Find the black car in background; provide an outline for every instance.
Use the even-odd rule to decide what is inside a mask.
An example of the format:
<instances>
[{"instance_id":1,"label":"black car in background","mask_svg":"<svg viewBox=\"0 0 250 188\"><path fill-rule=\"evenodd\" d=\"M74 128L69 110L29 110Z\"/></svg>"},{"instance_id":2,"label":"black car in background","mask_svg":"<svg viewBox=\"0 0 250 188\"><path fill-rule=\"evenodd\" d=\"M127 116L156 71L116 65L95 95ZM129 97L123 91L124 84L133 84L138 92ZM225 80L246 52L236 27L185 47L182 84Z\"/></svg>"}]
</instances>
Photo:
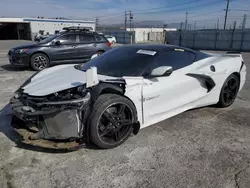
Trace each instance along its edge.
<instances>
[{"instance_id":1,"label":"black car in background","mask_svg":"<svg viewBox=\"0 0 250 188\"><path fill-rule=\"evenodd\" d=\"M80 63L85 62L91 58L95 54L99 55L111 49L111 44L104 36L92 31L88 28L74 27L63 28L66 30L62 32L49 37L41 41L36 44L32 44L20 46L10 49L8 53L9 60L12 65L17 65L21 66L30 67L34 70L41 70L51 65L67 63Z\"/></svg>"}]
</instances>

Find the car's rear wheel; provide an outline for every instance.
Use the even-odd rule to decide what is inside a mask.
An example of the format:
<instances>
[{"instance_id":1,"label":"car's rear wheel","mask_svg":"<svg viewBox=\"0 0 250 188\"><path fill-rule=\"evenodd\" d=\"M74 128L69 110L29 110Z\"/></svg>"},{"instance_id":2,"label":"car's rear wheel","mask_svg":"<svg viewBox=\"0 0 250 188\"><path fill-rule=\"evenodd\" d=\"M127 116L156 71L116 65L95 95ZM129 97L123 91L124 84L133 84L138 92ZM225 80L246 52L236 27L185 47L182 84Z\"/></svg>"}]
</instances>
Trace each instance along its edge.
<instances>
[{"instance_id":1,"label":"car's rear wheel","mask_svg":"<svg viewBox=\"0 0 250 188\"><path fill-rule=\"evenodd\" d=\"M133 130L133 124L136 120L136 110L132 102L128 99L124 97L114 94L102 94L97 100L94 105L93 110L90 117L90 131L91 131L90 135L91 141L99 147L105 149L112 148L118 146L127 140L131 134Z\"/></svg>"},{"instance_id":2,"label":"car's rear wheel","mask_svg":"<svg viewBox=\"0 0 250 188\"><path fill-rule=\"evenodd\" d=\"M222 89L221 90L220 96L218 104L218 106L224 108L222 107L227 107L231 105L235 100L237 96L239 89L240 85L240 81L238 77L234 74L231 74L226 80L223 85Z\"/></svg>"},{"instance_id":3,"label":"car's rear wheel","mask_svg":"<svg viewBox=\"0 0 250 188\"><path fill-rule=\"evenodd\" d=\"M32 56L30 61L30 65L33 70L37 71L42 70L48 67L49 67L49 58L47 57L48 56L42 53L37 53L33 55Z\"/></svg>"}]
</instances>

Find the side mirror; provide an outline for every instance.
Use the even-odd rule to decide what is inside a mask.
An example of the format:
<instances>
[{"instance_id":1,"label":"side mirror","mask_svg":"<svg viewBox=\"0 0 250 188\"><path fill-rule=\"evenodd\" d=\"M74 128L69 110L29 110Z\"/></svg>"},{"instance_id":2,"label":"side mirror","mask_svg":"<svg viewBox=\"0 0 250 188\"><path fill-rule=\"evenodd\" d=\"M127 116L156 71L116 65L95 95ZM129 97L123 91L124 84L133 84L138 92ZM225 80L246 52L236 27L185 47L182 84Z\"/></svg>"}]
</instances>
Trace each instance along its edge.
<instances>
[{"instance_id":1,"label":"side mirror","mask_svg":"<svg viewBox=\"0 0 250 188\"><path fill-rule=\"evenodd\" d=\"M172 74L173 70L174 69L170 66L162 66L158 67L152 70L151 74L149 75L152 77L157 77L168 76Z\"/></svg>"},{"instance_id":2,"label":"side mirror","mask_svg":"<svg viewBox=\"0 0 250 188\"><path fill-rule=\"evenodd\" d=\"M60 41L56 41L55 44L56 45L60 45L62 43Z\"/></svg>"}]
</instances>

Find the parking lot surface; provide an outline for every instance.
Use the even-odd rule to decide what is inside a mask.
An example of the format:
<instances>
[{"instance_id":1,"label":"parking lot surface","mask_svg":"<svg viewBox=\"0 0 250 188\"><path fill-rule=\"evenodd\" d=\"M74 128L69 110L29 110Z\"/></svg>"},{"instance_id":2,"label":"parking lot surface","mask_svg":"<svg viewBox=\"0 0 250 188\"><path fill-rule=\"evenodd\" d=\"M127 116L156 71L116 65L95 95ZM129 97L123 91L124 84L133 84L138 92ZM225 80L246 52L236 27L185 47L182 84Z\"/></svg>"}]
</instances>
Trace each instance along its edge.
<instances>
[{"instance_id":1,"label":"parking lot surface","mask_svg":"<svg viewBox=\"0 0 250 188\"><path fill-rule=\"evenodd\" d=\"M197 187L226 188L241 187L250 187L250 74L248 74L246 83L235 102L231 107L223 109L208 107L192 110L181 114L157 124L141 130L137 136L133 136L121 146L110 150L101 150L94 148L81 149L77 151L68 153L60 153L29 147L18 147L15 143L17 136L10 126L11 120L11 110L8 102L14 91L34 72L11 67L6 57L0 57L0 152L0 188L43 188L47 187L56 188L62 187L66 188L83 187L172 187L187 187L192 188ZM250 53L243 53L243 57L248 68L250 71Z\"/></svg>"}]
</instances>

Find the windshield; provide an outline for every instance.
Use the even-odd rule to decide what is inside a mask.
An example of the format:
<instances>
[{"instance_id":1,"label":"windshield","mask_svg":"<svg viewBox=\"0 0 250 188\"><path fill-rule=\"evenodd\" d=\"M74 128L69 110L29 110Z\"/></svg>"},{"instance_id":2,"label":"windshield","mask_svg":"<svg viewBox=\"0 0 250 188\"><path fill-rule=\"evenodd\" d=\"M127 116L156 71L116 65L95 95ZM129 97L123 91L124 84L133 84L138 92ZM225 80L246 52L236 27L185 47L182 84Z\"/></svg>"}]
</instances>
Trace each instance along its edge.
<instances>
[{"instance_id":1,"label":"windshield","mask_svg":"<svg viewBox=\"0 0 250 188\"><path fill-rule=\"evenodd\" d=\"M85 71L93 66L97 68L97 70L98 74L116 77L131 76L142 76L142 74L146 68L154 59L157 54L151 55L144 53L140 53L140 48L118 47L113 49L106 52L102 55L89 61L88 63L82 65L80 68L83 71Z\"/></svg>"},{"instance_id":2,"label":"windshield","mask_svg":"<svg viewBox=\"0 0 250 188\"><path fill-rule=\"evenodd\" d=\"M55 34L57 35L53 35L47 38L45 38L45 39L40 41L39 44L44 44L49 42L53 40L59 36L59 34Z\"/></svg>"}]
</instances>

